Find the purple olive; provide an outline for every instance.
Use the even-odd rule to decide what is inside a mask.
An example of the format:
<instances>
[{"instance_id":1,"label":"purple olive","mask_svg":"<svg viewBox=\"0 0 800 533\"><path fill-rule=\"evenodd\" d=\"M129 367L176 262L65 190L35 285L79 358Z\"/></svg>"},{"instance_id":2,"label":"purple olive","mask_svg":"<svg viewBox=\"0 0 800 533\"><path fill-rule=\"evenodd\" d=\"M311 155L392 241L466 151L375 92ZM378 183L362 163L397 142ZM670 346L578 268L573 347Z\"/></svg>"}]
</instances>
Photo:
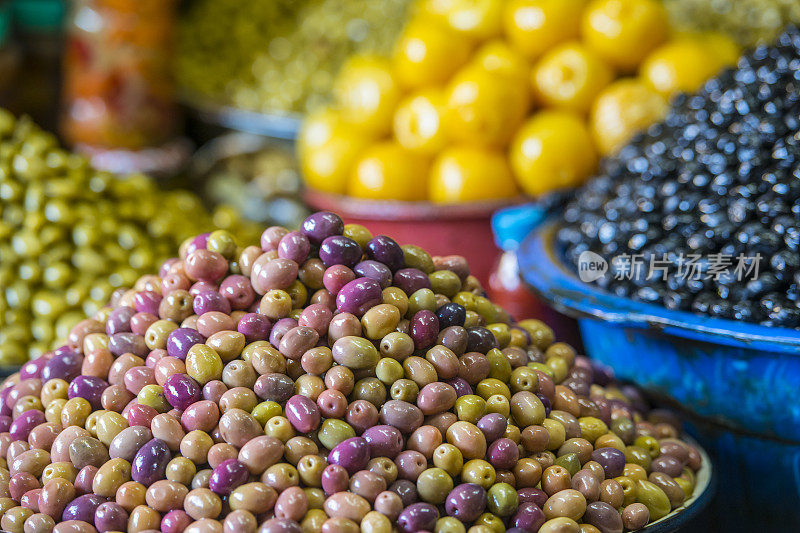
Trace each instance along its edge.
<instances>
[{"instance_id":1,"label":"purple olive","mask_svg":"<svg viewBox=\"0 0 800 533\"><path fill-rule=\"evenodd\" d=\"M377 235L368 242L366 248L366 255L370 258L383 264L393 272L402 268L405 263L405 256L403 251L396 241L384 235Z\"/></svg>"},{"instance_id":2,"label":"purple olive","mask_svg":"<svg viewBox=\"0 0 800 533\"><path fill-rule=\"evenodd\" d=\"M35 409L31 409L20 414L13 422L10 426L9 431L12 439L15 440L27 441L30 432L37 426L46 422L45 414L41 411Z\"/></svg>"},{"instance_id":3,"label":"purple olive","mask_svg":"<svg viewBox=\"0 0 800 533\"><path fill-rule=\"evenodd\" d=\"M52 357L47 361L42 370L42 381L45 382L51 379L62 379L69 382L80 374L83 361L83 357L77 353L71 352L64 353L54 353Z\"/></svg>"},{"instance_id":4,"label":"purple olive","mask_svg":"<svg viewBox=\"0 0 800 533\"><path fill-rule=\"evenodd\" d=\"M84 398L90 403L93 410L98 410L102 408L101 398L103 393L109 384L98 377L81 375L74 378L71 382L68 388L68 395L69 399L77 397Z\"/></svg>"},{"instance_id":5,"label":"purple olive","mask_svg":"<svg viewBox=\"0 0 800 533\"><path fill-rule=\"evenodd\" d=\"M512 470L516 465L519 459L519 450L518 446L513 440L506 438L501 438L494 441L489 447L487 453L487 461L498 470Z\"/></svg>"},{"instance_id":6,"label":"purple olive","mask_svg":"<svg viewBox=\"0 0 800 533\"><path fill-rule=\"evenodd\" d=\"M361 260L363 253L360 246L352 239L341 235L335 235L326 238L320 245L319 256L325 266L328 267L339 264L352 268Z\"/></svg>"},{"instance_id":7,"label":"purple olive","mask_svg":"<svg viewBox=\"0 0 800 533\"><path fill-rule=\"evenodd\" d=\"M236 459L229 459L224 461L214 468L210 477L208 486L211 491L224 496L229 495L234 489L248 481L249 477L249 471L246 465Z\"/></svg>"},{"instance_id":8,"label":"purple olive","mask_svg":"<svg viewBox=\"0 0 800 533\"><path fill-rule=\"evenodd\" d=\"M74 499L66 506L62 514L62 521L75 520L79 520L93 525L96 511L101 504L105 503L109 500L105 497L94 494L85 494Z\"/></svg>"},{"instance_id":9,"label":"purple olive","mask_svg":"<svg viewBox=\"0 0 800 533\"><path fill-rule=\"evenodd\" d=\"M435 314L431 311L423 309L414 314L410 322L409 333L414 342L416 350L423 350L429 348L435 344L439 333L439 326L438 319Z\"/></svg>"},{"instance_id":10,"label":"purple olive","mask_svg":"<svg viewBox=\"0 0 800 533\"><path fill-rule=\"evenodd\" d=\"M286 403L284 409L286 417L294 428L301 433L308 433L315 430L319 427L321 419L319 408L316 403L307 397L302 395L293 395Z\"/></svg>"},{"instance_id":11,"label":"purple olive","mask_svg":"<svg viewBox=\"0 0 800 533\"><path fill-rule=\"evenodd\" d=\"M453 488L447 496L445 502L445 509L448 515L456 518L464 522L471 522L477 519L485 510L488 500L486 491L479 485L472 483L464 483Z\"/></svg>"},{"instance_id":12,"label":"purple olive","mask_svg":"<svg viewBox=\"0 0 800 533\"><path fill-rule=\"evenodd\" d=\"M41 373L47 361L46 357L41 356L31 360L24 364L20 370L20 380L23 380L33 378L41 378Z\"/></svg>"},{"instance_id":13,"label":"purple olive","mask_svg":"<svg viewBox=\"0 0 800 533\"><path fill-rule=\"evenodd\" d=\"M239 321L237 327L238 332L243 334L247 343L251 343L256 341L268 339L272 327L272 323L266 316L255 313L246 313Z\"/></svg>"},{"instance_id":14,"label":"purple olive","mask_svg":"<svg viewBox=\"0 0 800 533\"><path fill-rule=\"evenodd\" d=\"M291 231L282 237L278 245L277 251L279 257L292 260L299 264L305 262L309 255L310 251L310 242L307 236L298 231Z\"/></svg>"},{"instance_id":15,"label":"purple olive","mask_svg":"<svg viewBox=\"0 0 800 533\"><path fill-rule=\"evenodd\" d=\"M283 337L290 330L298 326L297 320L292 318L282 318L275 322L271 330L269 340L272 345L276 348L278 348Z\"/></svg>"},{"instance_id":16,"label":"purple olive","mask_svg":"<svg viewBox=\"0 0 800 533\"><path fill-rule=\"evenodd\" d=\"M520 506L525 503L535 503L539 508L543 508L549 496L541 489L533 487L526 487L524 488L518 489L518 498Z\"/></svg>"},{"instance_id":17,"label":"purple olive","mask_svg":"<svg viewBox=\"0 0 800 533\"><path fill-rule=\"evenodd\" d=\"M223 295L216 291L211 290L207 290L196 295L192 303L194 313L199 316L207 312L215 311L227 314L231 314L231 308L230 303Z\"/></svg>"},{"instance_id":18,"label":"purple olive","mask_svg":"<svg viewBox=\"0 0 800 533\"><path fill-rule=\"evenodd\" d=\"M449 384L455 389L458 397L466 395L470 395L474 394L473 390L471 386L465 379L458 377L445 381Z\"/></svg>"},{"instance_id":19,"label":"purple olive","mask_svg":"<svg viewBox=\"0 0 800 533\"><path fill-rule=\"evenodd\" d=\"M106 332L109 336L121 332L131 332L130 319L136 314L136 310L134 308L127 306L120 306L109 313L108 319L106 321Z\"/></svg>"},{"instance_id":20,"label":"purple olive","mask_svg":"<svg viewBox=\"0 0 800 533\"><path fill-rule=\"evenodd\" d=\"M393 284L403 290L409 296L418 290L426 288L430 290L431 286L430 279L425 273L418 269L414 268L403 268L394 273Z\"/></svg>"},{"instance_id":21,"label":"purple olive","mask_svg":"<svg viewBox=\"0 0 800 533\"><path fill-rule=\"evenodd\" d=\"M401 532L406 533L415 533L421 531L433 531L439 516L437 509L432 505L428 503L414 503L403 510L400 514L397 520L397 525Z\"/></svg>"},{"instance_id":22,"label":"purple olive","mask_svg":"<svg viewBox=\"0 0 800 533\"><path fill-rule=\"evenodd\" d=\"M99 533L104 533L110 531L126 531L129 516L127 511L120 505L114 502L106 502L99 505L95 511L94 518L94 524Z\"/></svg>"},{"instance_id":23,"label":"purple olive","mask_svg":"<svg viewBox=\"0 0 800 533\"><path fill-rule=\"evenodd\" d=\"M143 336L130 332L121 332L113 334L109 338L108 345L108 349L116 358L126 353L131 353L139 357L144 358L148 355L149 349L146 345Z\"/></svg>"},{"instance_id":24,"label":"purple olive","mask_svg":"<svg viewBox=\"0 0 800 533\"><path fill-rule=\"evenodd\" d=\"M337 308L339 312L345 312L360 317L371 308L383 302L383 294L380 284L375 280L368 278L358 278L346 284L338 293L336 297Z\"/></svg>"},{"instance_id":25,"label":"purple olive","mask_svg":"<svg viewBox=\"0 0 800 533\"><path fill-rule=\"evenodd\" d=\"M186 248L186 253L187 255L199 249L207 249L208 239L210 235L210 232L206 232L198 235L191 240L189 244Z\"/></svg>"},{"instance_id":26,"label":"purple olive","mask_svg":"<svg viewBox=\"0 0 800 533\"><path fill-rule=\"evenodd\" d=\"M406 479L397 479L389 488L389 490L399 495L403 504L403 507L408 507L418 501L419 499L417 488L415 483Z\"/></svg>"},{"instance_id":27,"label":"purple olive","mask_svg":"<svg viewBox=\"0 0 800 533\"><path fill-rule=\"evenodd\" d=\"M623 522L620 513L608 503L597 501L588 504L582 519L585 522L594 526L603 533L623 533Z\"/></svg>"},{"instance_id":28,"label":"purple olive","mask_svg":"<svg viewBox=\"0 0 800 533\"><path fill-rule=\"evenodd\" d=\"M302 533L302 529L298 523L288 518L272 518L262 523L258 530L261 533Z\"/></svg>"},{"instance_id":29,"label":"purple olive","mask_svg":"<svg viewBox=\"0 0 800 533\"><path fill-rule=\"evenodd\" d=\"M320 211L310 215L303 221L301 229L302 233L307 236L309 240L312 244L319 245L328 237L335 235L341 235L344 230L344 224L341 218L337 215L333 213L325 211Z\"/></svg>"},{"instance_id":30,"label":"purple olive","mask_svg":"<svg viewBox=\"0 0 800 533\"><path fill-rule=\"evenodd\" d=\"M622 475L626 461L625 453L615 448L609 447L602 447L593 451L591 455L592 460L600 464L603 468L607 479L611 479Z\"/></svg>"},{"instance_id":31,"label":"purple olive","mask_svg":"<svg viewBox=\"0 0 800 533\"><path fill-rule=\"evenodd\" d=\"M171 375L164 384L163 392L166 399L172 407L182 411L186 410L189 406L201 399L201 389L198 383L188 375L176 373Z\"/></svg>"},{"instance_id":32,"label":"purple olive","mask_svg":"<svg viewBox=\"0 0 800 533\"><path fill-rule=\"evenodd\" d=\"M487 442L491 443L502 437L505 433L508 424L508 420L498 413L489 413L477 421L477 427L483 432Z\"/></svg>"},{"instance_id":33,"label":"purple olive","mask_svg":"<svg viewBox=\"0 0 800 533\"><path fill-rule=\"evenodd\" d=\"M167 339L166 348L168 355L182 360L186 360L186 355L191 347L197 344L201 344L205 342L205 338L197 330L189 328L178 328L169 333Z\"/></svg>"},{"instance_id":34,"label":"purple olive","mask_svg":"<svg viewBox=\"0 0 800 533\"><path fill-rule=\"evenodd\" d=\"M349 485L349 475L347 470L342 466L338 464L329 464L324 469L321 475L321 485L325 493L329 495L347 490Z\"/></svg>"},{"instance_id":35,"label":"purple olive","mask_svg":"<svg viewBox=\"0 0 800 533\"><path fill-rule=\"evenodd\" d=\"M517 528L529 532L537 532L545 522L546 518L543 511L534 503L520 503L516 512L507 525L511 528Z\"/></svg>"},{"instance_id":36,"label":"purple olive","mask_svg":"<svg viewBox=\"0 0 800 533\"><path fill-rule=\"evenodd\" d=\"M383 290L392 284L392 271L384 264L374 260L365 260L356 264L353 270L358 277L364 277L372 279L378 282Z\"/></svg>"},{"instance_id":37,"label":"purple olive","mask_svg":"<svg viewBox=\"0 0 800 533\"><path fill-rule=\"evenodd\" d=\"M340 465L345 468L350 475L366 468L370 459L370 447L367 441L361 437L355 437L344 440L334 447L328 455L328 463Z\"/></svg>"},{"instance_id":38,"label":"purple olive","mask_svg":"<svg viewBox=\"0 0 800 533\"><path fill-rule=\"evenodd\" d=\"M386 457L393 459L403 450L403 438L401 432L395 427L388 425L377 425L367 429L362 435L369 445L371 454L371 457Z\"/></svg>"},{"instance_id":39,"label":"purple olive","mask_svg":"<svg viewBox=\"0 0 800 533\"><path fill-rule=\"evenodd\" d=\"M148 486L157 481L165 478L166 467L171 458L170 451L165 442L159 439L154 438L148 442L136 453L131 466L131 477L133 480Z\"/></svg>"},{"instance_id":40,"label":"purple olive","mask_svg":"<svg viewBox=\"0 0 800 533\"><path fill-rule=\"evenodd\" d=\"M662 472L674 478L680 476L681 473L685 464L677 458L670 455L661 455L652 460L650 471L655 472Z\"/></svg>"},{"instance_id":41,"label":"purple olive","mask_svg":"<svg viewBox=\"0 0 800 533\"><path fill-rule=\"evenodd\" d=\"M140 291L134 294L134 306L137 313L147 313L155 315L158 315L159 304L163 298L162 293L151 291Z\"/></svg>"}]
</instances>

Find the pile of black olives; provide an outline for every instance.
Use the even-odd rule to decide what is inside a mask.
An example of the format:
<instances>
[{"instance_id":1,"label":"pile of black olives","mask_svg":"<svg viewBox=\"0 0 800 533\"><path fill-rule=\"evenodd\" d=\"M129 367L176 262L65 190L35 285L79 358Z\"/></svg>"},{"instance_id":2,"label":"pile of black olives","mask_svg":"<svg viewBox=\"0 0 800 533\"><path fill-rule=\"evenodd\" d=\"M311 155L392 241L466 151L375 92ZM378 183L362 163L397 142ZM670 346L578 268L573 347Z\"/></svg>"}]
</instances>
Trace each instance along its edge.
<instances>
[{"instance_id":1,"label":"pile of black olives","mask_svg":"<svg viewBox=\"0 0 800 533\"><path fill-rule=\"evenodd\" d=\"M586 185L564 211L564 224L557 236L568 262L577 268L581 252L592 251L609 260L610 272L595 282L615 295L695 313L779 327L800 328L800 254L800 31L793 27L786 30L773 46L760 46L741 58L737 66L709 81L697 94L676 96L668 116L602 164L602 174ZM652 264L662 267L648 273Z\"/></svg>"}]
</instances>

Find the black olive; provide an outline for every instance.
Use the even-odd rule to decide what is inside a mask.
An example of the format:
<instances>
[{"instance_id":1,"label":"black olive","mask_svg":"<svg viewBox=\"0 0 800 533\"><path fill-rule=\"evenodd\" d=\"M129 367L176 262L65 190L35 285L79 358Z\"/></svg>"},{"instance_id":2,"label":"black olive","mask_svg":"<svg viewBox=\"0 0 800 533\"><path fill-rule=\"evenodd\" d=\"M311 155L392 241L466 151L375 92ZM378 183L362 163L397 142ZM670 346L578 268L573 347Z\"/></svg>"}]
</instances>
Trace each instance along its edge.
<instances>
[{"instance_id":1,"label":"black olive","mask_svg":"<svg viewBox=\"0 0 800 533\"><path fill-rule=\"evenodd\" d=\"M742 57L735 69L728 69L709 81L695 94L675 95L665 119L635 137L613 157L601 161L600 174L581 188L563 211L563 226L556 236L568 264L576 265L581 252L592 251L609 260L609 272L597 285L613 294L663 306L718 317L785 327L800 327L800 171L800 57L800 31L792 26L779 38L776 46L760 46ZM641 258L643 274L626 276L625 267L614 264L614 257ZM648 267L662 266L648 277Z\"/></svg>"}]
</instances>

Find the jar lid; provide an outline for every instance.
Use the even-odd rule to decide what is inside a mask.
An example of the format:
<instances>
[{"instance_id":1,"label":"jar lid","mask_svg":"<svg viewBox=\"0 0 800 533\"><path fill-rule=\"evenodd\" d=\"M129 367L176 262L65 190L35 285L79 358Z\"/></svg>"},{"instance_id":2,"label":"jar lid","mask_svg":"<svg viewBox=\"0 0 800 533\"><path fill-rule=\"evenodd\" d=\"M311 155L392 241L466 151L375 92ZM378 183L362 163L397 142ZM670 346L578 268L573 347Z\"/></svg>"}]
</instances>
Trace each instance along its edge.
<instances>
[{"instance_id":1,"label":"jar lid","mask_svg":"<svg viewBox=\"0 0 800 533\"><path fill-rule=\"evenodd\" d=\"M63 0L13 0L12 4L14 17L14 21L23 32L40 33L56 33L61 30L66 8L65 4Z\"/></svg>"}]
</instances>

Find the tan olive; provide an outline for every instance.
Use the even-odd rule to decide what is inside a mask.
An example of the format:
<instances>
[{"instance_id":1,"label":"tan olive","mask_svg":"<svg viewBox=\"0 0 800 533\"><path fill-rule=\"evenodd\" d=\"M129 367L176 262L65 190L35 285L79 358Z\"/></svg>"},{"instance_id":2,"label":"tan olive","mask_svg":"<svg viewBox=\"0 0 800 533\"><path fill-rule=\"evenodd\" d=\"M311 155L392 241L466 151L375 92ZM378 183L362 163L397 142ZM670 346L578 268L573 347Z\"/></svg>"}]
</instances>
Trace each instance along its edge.
<instances>
[{"instance_id":1,"label":"tan olive","mask_svg":"<svg viewBox=\"0 0 800 533\"><path fill-rule=\"evenodd\" d=\"M278 496L276 491L272 487L260 482L255 482L242 485L232 491L229 498L230 507L234 510L245 510L255 514L260 514L269 511L274 505Z\"/></svg>"},{"instance_id":2,"label":"tan olive","mask_svg":"<svg viewBox=\"0 0 800 533\"><path fill-rule=\"evenodd\" d=\"M92 484L92 491L96 494L108 497L114 497L121 486L130 480L131 472L131 464L123 458L116 458L108 461L100 467L94 477Z\"/></svg>"}]
</instances>

